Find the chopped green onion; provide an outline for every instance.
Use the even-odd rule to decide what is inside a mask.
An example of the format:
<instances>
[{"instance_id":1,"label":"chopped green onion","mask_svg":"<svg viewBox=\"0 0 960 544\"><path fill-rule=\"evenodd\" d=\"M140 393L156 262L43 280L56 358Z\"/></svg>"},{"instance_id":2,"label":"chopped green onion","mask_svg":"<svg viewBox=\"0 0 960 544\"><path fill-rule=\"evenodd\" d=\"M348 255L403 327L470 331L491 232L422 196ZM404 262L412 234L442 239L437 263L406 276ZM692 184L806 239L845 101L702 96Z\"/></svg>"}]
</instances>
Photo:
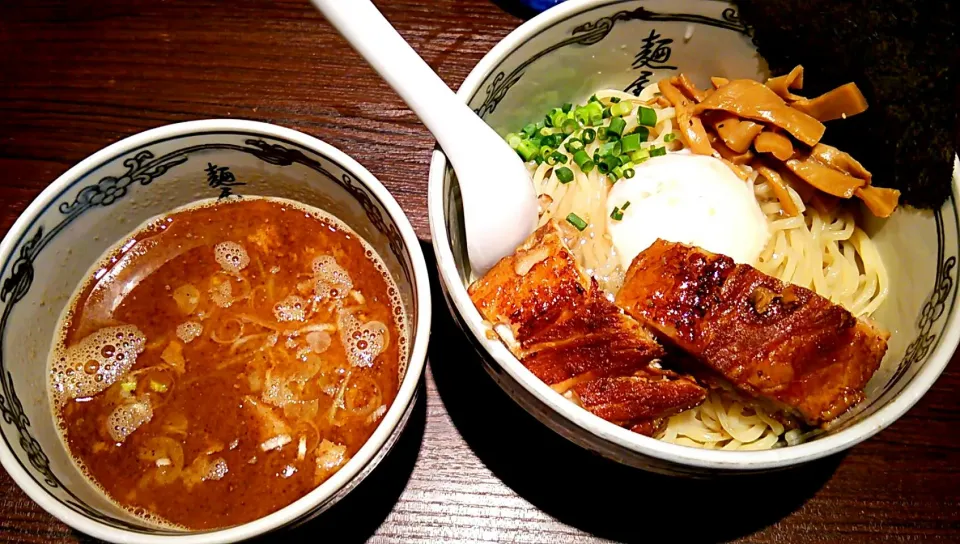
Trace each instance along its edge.
<instances>
[{"instance_id":1,"label":"chopped green onion","mask_svg":"<svg viewBox=\"0 0 960 544\"><path fill-rule=\"evenodd\" d=\"M602 162L606 167L606 171L600 170L604 173L612 172L614 168L618 167L620 164L619 158L614 155L609 155L602 158Z\"/></svg>"},{"instance_id":2,"label":"chopped green onion","mask_svg":"<svg viewBox=\"0 0 960 544\"><path fill-rule=\"evenodd\" d=\"M532 137L538 130L535 124L531 123L525 126L522 130L523 134L528 138Z\"/></svg>"},{"instance_id":3,"label":"chopped green onion","mask_svg":"<svg viewBox=\"0 0 960 544\"><path fill-rule=\"evenodd\" d=\"M611 106L611 111L614 116L625 116L629 115L633 108L631 102L621 102L612 107Z\"/></svg>"},{"instance_id":4,"label":"chopped green onion","mask_svg":"<svg viewBox=\"0 0 960 544\"><path fill-rule=\"evenodd\" d=\"M633 134L638 134L643 141L647 141L649 137L649 130L647 127L639 126L632 131Z\"/></svg>"},{"instance_id":5,"label":"chopped green onion","mask_svg":"<svg viewBox=\"0 0 960 544\"><path fill-rule=\"evenodd\" d=\"M609 139L609 134L606 129L607 128L601 127L597 132L597 140L601 141L605 141Z\"/></svg>"},{"instance_id":6,"label":"chopped green onion","mask_svg":"<svg viewBox=\"0 0 960 544\"><path fill-rule=\"evenodd\" d=\"M638 163L649 158L650 156L650 151L647 149L640 149L629 154L631 161Z\"/></svg>"},{"instance_id":7,"label":"chopped green onion","mask_svg":"<svg viewBox=\"0 0 960 544\"><path fill-rule=\"evenodd\" d=\"M569 103L564 103L561 109L562 112L563 110L563 113L570 113L573 107L573 104Z\"/></svg>"},{"instance_id":8,"label":"chopped green onion","mask_svg":"<svg viewBox=\"0 0 960 544\"><path fill-rule=\"evenodd\" d=\"M606 174L610 173L611 167L609 163L604 158L596 163L598 170L601 174Z\"/></svg>"},{"instance_id":9,"label":"chopped green onion","mask_svg":"<svg viewBox=\"0 0 960 544\"><path fill-rule=\"evenodd\" d=\"M653 157L662 156L666 155L666 151L665 147L652 147L654 148L650 148L649 153L650 157Z\"/></svg>"},{"instance_id":10,"label":"chopped green onion","mask_svg":"<svg viewBox=\"0 0 960 544\"><path fill-rule=\"evenodd\" d=\"M619 137L620 137L626 125L626 123L622 117L613 117L607 129L608 135L612 133Z\"/></svg>"},{"instance_id":11,"label":"chopped green onion","mask_svg":"<svg viewBox=\"0 0 960 544\"><path fill-rule=\"evenodd\" d=\"M631 167L630 167L623 169L623 174L624 178L629 179L633 178L635 174L635 170ZM627 205L629 205L629 201L628 203L624 205L623 209L626 209Z\"/></svg>"},{"instance_id":12,"label":"chopped green onion","mask_svg":"<svg viewBox=\"0 0 960 544\"><path fill-rule=\"evenodd\" d=\"M590 126L598 126L602 125L604 117L603 117L602 113L591 114L590 119Z\"/></svg>"},{"instance_id":13,"label":"chopped green onion","mask_svg":"<svg viewBox=\"0 0 960 544\"><path fill-rule=\"evenodd\" d=\"M597 133L595 130L588 128L583 131L582 136L582 140L584 144L592 143L596 139Z\"/></svg>"},{"instance_id":14,"label":"chopped green onion","mask_svg":"<svg viewBox=\"0 0 960 544\"><path fill-rule=\"evenodd\" d=\"M611 103L616 104L621 102L621 99L618 97L612 96L614 97L610 97L609 99Z\"/></svg>"},{"instance_id":15,"label":"chopped green onion","mask_svg":"<svg viewBox=\"0 0 960 544\"><path fill-rule=\"evenodd\" d=\"M162 393L167 392L168 388L167 384L151 380L149 384L151 390L155 392Z\"/></svg>"},{"instance_id":16,"label":"chopped green onion","mask_svg":"<svg viewBox=\"0 0 960 544\"><path fill-rule=\"evenodd\" d=\"M621 210L625 210L630 206L631 202L629 201L625 201L625 202L620 208Z\"/></svg>"},{"instance_id":17,"label":"chopped green onion","mask_svg":"<svg viewBox=\"0 0 960 544\"><path fill-rule=\"evenodd\" d=\"M532 140L522 140L516 149L517 152L524 161L529 161L539 156L539 148Z\"/></svg>"},{"instance_id":18,"label":"chopped green onion","mask_svg":"<svg viewBox=\"0 0 960 544\"><path fill-rule=\"evenodd\" d=\"M558 128L562 127L563 124L567 118L566 114L559 108L553 108L550 112L547 117L551 122L547 126L551 126Z\"/></svg>"},{"instance_id":19,"label":"chopped green onion","mask_svg":"<svg viewBox=\"0 0 960 544\"><path fill-rule=\"evenodd\" d=\"M641 135L636 133L632 133L622 137L620 141L622 148L622 153L630 153L639 149L640 149L641 139Z\"/></svg>"},{"instance_id":20,"label":"chopped green onion","mask_svg":"<svg viewBox=\"0 0 960 544\"><path fill-rule=\"evenodd\" d=\"M568 160L566 155L558 151L551 154L549 158L553 159L555 164L566 164Z\"/></svg>"},{"instance_id":21,"label":"chopped green onion","mask_svg":"<svg viewBox=\"0 0 960 544\"><path fill-rule=\"evenodd\" d=\"M571 182L573 179L574 175L571 169L567 167L561 167L554 170L554 172L560 183L565 184Z\"/></svg>"},{"instance_id":22,"label":"chopped green onion","mask_svg":"<svg viewBox=\"0 0 960 544\"><path fill-rule=\"evenodd\" d=\"M539 155L545 160L556 150L548 145L544 145L539 148Z\"/></svg>"},{"instance_id":23,"label":"chopped green onion","mask_svg":"<svg viewBox=\"0 0 960 544\"><path fill-rule=\"evenodd\" d=\"M623 219L623 214L622 209L619 208L615 206L610 216L612 220L613 219L619 221Z\"/></svg>"},{"instance_id":24,"label":"chopped green onion","mask_svg":"<svg viewBox=\"0 0 960 544\"><path fill-rule=\"evenodd\" d=\"M536 163L538 165L542 164L544 161L543 157L541 157L538 153L533 159Z\"/></svg>"},{"instance_id":25,"label":"chopped green onion","mask_svg":"<svg viewBox=\"0 0 960 544\"><path fill-rule=\"evenodd\" d=\"M640 125L651 127L656 126L657 122L657 115L655 110L640 105L638 113L639 121Z\"/></svg>"},{"instance_id":26,"label":"chopped green onion","mask_svg":"<svg viewBox=\"0 0 960 544\"><path fill-rule=\"evenodd\" d=\"M602 109L602 118L605 119L612 117L612 113L610 108L609 107Z\"/></svg>"},{"instance_id":27,"label":"chopped green onion","mask_svg":"<svg viewBox=\"0 0 960 544\"><path fill-rule=\"evenodd\" d=\"M510 133L506 135L505 139L512 149L517 149L522 141L522 137L518 134L514 133Z\"/></svg>"},{"instance_id":28,"label":"chopped green onion","mask_svg":"<svg viewBox=\"0 0 960 544\"><path fill-rule=\"evenodd\" d=\"M567 141L564 145L565 149L570 153L574 153L579 150L583 149L584 145L582 141L575 138L571 138L571 139Z\"/></svg>"},{"instance_id":29,"label":"chopped green onion","mask_svg":"<svg viewBox=\"0 0 960 544\"><path fill-rule=\"evenodd\" d=\"M584 220L574 213L571 212L566 218L567 221L580 231L582 231L587 227L587 223Z\"/></svg>"},{"instance_id":30,"label":"chopped green onion","mask_svg":"<svg viewBox=\"0 0 960 544\"><path fill-rule=\"evenodd\" d=\"M548 146L554 148L558 147L563 139L563 136L559 134L552 134L544 137L540 141L540 146Z\"/></svg>"},{"instance_id":31,"label":"chopped green onion","mask_svg":"<svg viewBox=\"0 0 960 544\"><path fill-rule=\"evenodd\" d=\"M664 142L668 143L674 141L677 137L676 133L671 132L671 133L666 134L664 137Z\"/></svg>"},{"instance_id":32,"label":"chopped green onion","mask_svg":"<svg viewBox=\"0 0 960 544\"><path fill-rule=\"evenodd\" d=\"M575 152L573 156L573 161L585 174L592 170L595 164L594 161L592 161L587 153L581 149Z\"/></svg>"},{"instance_id":33,"label":"chopped green onion","mask_svg":"<svg viewBox=\"0 0 960 544\"><path fill-rule=\"evenodd\" d=\"M562 124L562 132L568 135L573 133L579 128L579 124L576 120L572 119L566 119Z\"/></svg>"},{"instance_id":34,"label":"chopped green onion","mask_svg":"<svg viewBox=\"0 0 960 544\"><path fill-rule=\"evenodd\" d=\"M544 126L544 127L540 128L539 131L540 136L544 137L552 135L552 129Z\"/></svg>"},{"instance_id":35,"label":"chopped green onion","mask_svg":"<svg viewBox=\"0 0 960 544\"><path fill-rule=\"evenodd\" d=\"M622 147L620 141L611 141L604 144L600 146L599 151L600 156L607 156L611 155L615 156L619 155L622 151Z\"/></svg>"},{"instance_id":36,"label":"chopped green onion","mask_svg":"<svg viewBox=\"0 0 960 544\"><path fill-rule=\"evenodd\" d=\"M544 160L548 165L552 166L557 164L557 160L555 156L556 155L552 153L547 155L546 155Z\"/></svg>"},{"instance_id":37,"label":"chopped green onion","mask_svg":"<svg viewBox=\"0 0 960 544\"><path fill-rule=\"evenodd\" d=\"M621 167L617 166L611 170L612 178L614 182L619 179L623 177L623 172Z\"/></svg>"},{"instance_id":38,"label":"chopped green onion","mask_svg":"<svg viewBox=\"0 0 960 544\"><path fill-rule=\"evenodd\" d=\"M589 98L588 103L599 103L600 101L595 94Z\"/></svg>"}]
</instances>

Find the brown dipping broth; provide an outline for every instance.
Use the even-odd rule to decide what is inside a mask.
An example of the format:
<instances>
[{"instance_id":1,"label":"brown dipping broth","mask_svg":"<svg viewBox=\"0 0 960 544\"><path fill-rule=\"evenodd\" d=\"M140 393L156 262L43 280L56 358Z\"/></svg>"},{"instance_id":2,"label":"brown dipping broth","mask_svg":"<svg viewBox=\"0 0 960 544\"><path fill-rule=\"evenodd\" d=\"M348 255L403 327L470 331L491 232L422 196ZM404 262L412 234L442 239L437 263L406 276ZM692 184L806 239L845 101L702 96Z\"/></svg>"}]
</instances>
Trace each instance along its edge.
<instances>
[{"instance_id":1,"label":"brown dipping broth","mask_svg":"<svg viewBox=\"0 0 960 544\"><path fill-rule=\"evenodd\" d=\"M63 438L79 467L116 502L147 520L192 529L214 529L245 523L276 511L308 493L342 467L365 443L396 396L405 365L405 327L397 289L378 256L355 234L329 215L282 200L248 198L173 212L137 232L86 281L61 323L61 339L51 361L52 393ZM92 334L115 339L116 326L135 326L142 333L141 352L119 345L132 337L96 347L109 360L77 355L77 345ZM69 390L70 376L87 378L88 388Z\"/></svg>"}]
</instances>

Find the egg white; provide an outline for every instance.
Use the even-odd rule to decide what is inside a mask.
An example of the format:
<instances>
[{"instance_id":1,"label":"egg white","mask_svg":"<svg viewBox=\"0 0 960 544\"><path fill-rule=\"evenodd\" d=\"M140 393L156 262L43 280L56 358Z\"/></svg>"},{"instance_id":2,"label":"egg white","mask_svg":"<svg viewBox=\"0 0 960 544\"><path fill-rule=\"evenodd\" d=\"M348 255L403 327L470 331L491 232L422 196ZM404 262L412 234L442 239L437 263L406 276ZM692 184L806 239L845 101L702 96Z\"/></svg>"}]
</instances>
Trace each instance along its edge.
<instances>
[{"instance_id":1,"label":"egg white","mask_svg":"<svg viewBox=\"0 0 960 544\"><path fill-rule=\"evenodd\" d=\"M664 156L652 158L635 167L635 177L618 181L610 190L607 199L608 229L622 265L626 269L637 255L658 239L698 246L711 252L727 255L740 264L755 264L771 235L768 224L754 196L751 184L743 182L720 160L712 157L682 153L671 153ZM622 207L626 202L630 202L620 221L610 217L616 207Z\"/></svg>"}]
</instances>

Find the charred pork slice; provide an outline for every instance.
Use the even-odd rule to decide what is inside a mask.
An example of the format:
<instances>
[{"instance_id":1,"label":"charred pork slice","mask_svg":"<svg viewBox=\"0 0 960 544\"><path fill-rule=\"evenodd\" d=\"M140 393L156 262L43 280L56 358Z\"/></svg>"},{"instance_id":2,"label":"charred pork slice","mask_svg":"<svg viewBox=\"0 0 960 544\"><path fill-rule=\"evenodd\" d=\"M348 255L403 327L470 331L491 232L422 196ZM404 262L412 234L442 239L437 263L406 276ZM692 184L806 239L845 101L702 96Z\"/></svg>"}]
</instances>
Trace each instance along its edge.
<instances>
[{"instance_id":1,"label":"charred pork slice","mask_svg":"<svg viewBox=\"0 0 960 544\"><path fill-rule=\"evenodd\" d=\"M811 425L819 425L831 420L862 400L864 386L877 369L887 348L888 333L881 331L870 321L856 318L848 311L807 289L786 284L747 265L737 265L730 258L685 245L659 240L633 260L616 302L625 311L656 331L660 337L693 355L702 363L748 394L768 398L795 412Z\"/></svg>"},{"instance_id":2,"label":"charred pork slice","mask_svg":"<svg viewBox=\"0 0 960 544\"><path fill-rule=\"evenodd\" d=\"M514 254L503 259L468 290L473 302L485 319L491 322L514 354L537 377L562 394L574 387L586 388L580 398L582 406L596 414L621 424L668 415L700 403L705 397L705 390L692 381L682 378L674 380L648 365L663 354L663 349L646 329L611 302L593 280L581 271L564 240L563 226L552 221L537 230ZM591 382L609 378L624 378L616 387L590 386ZM684 381L683 395L677 393L675 382ZM615 413L617 418L604 417Z\"/></svg>"}]
</instances>

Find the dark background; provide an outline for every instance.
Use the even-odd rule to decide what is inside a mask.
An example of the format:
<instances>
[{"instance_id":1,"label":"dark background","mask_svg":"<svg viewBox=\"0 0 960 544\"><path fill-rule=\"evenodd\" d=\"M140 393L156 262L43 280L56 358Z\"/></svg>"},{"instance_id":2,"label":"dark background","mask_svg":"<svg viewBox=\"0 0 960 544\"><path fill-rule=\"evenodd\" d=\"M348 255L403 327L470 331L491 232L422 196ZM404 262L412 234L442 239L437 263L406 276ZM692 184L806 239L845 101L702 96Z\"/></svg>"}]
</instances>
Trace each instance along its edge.
<instances>
[{"instance_id":1,"label":"dark background","mask_svg":"<svg viewBox=\"0 0 960 544\"><path fill-rule=\"evenodd\" d=\"M779 474L703 482L656 477L607 462L577 449L541 426L504 395L483 372L449 316L434 276L434 325L428 368L414 415L398 446L358 489L322 517L297 530L270 535L263 541L324 542L504 541L517 542L670 541L819 542L960 542L960 371L955 360L920 403L892 427L846 454ZM304 0L174 1L0 1L0 233L4 232L41 189L82 158L126 136L168 123L205 118L245 118L275 123L312 134L354 156L388 186L410 217L433 267L426 212L427 169L434 140L405 106ZM455 89L485 52L522 21L489 0L378 1L384 13L428 63ZM39 509L0 469L0 542L90 542Z\"/></svg>"}]
</instances>

